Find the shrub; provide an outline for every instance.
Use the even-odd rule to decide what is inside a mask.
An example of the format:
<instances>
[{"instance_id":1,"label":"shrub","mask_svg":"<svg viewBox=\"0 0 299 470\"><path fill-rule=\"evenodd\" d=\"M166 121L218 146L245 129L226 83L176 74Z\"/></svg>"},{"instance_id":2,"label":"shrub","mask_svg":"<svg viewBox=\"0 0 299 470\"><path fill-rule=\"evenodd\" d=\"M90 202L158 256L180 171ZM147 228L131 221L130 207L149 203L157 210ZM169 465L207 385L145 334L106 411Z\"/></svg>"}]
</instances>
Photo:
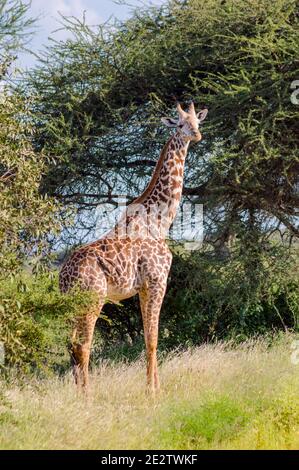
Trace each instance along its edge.
<instances>
[{"instance_id":1,"label":"shrub","mask_svg":"<svg viewBox=\"0 0 299 470\"><path fill-rule=\"evenodd\" d=\"M234 338L240 341L249 337L280 330L298 330L299 305L298 275L296 271L296 252L292 253L283 246L272 243L265 250L254 253L252 249L244 252L244 244L236 245L228 258L221 259L212 252L207 250L188 252L176 249L168 282L168 287L161 311L159 345L160 350L199 344L205 341ZM136 297L124 301L118 306L110 304L104 305L104 311L110 322L99 322L98 326L102 340L101 354L116 358L122 355L133 358L144 348L141 319L138 298Z\"/></svg>"},{"instance_id":2,"label":"shrub","mask_svg":"<svg viewBox=\"0 0 299 470\"><path fill-rule=\"evenodd\" d=\"M62 368L68 360L67 349L73 319L83 313L92 301L92 293L75 290L67 294L61 294L58 288L58 282L56 273L52 273L35 276L23 275L1 283L0 288L0 340L4 343L5 351L5 367L15 366L19 369L29 371L34 368L43 371L48 371L52 368Z\"/></svg>"},{"instance_id":3,"label":"shrub","mask_svg":"<svg viewBox=\"0 0 299 470\"><path fill-rule=\"evenodd\" d=\"M254 255L252 251L242 252L244 246L236 244L229 258L221 259L206 249L194 252L187 252L175 248L173 264L161 313L159 345L160 351L200 344L204 342L233 338L240 341L250 337L280 330L298 330L299 308L299 297L295 253L291 253L283 247L273 243L265 250ZM57 370L63 371L69 364L67 345L69 341L73 319L86 311L93 300L93 293L74 290L68 295L59 293L57 272L32 276L24 274L0 284L0 340L5 343L6 367L15 366L19 369L44 371ZM107 302L97 324L93 347L92 361L105 357L116 360L125 359L134 360L144 349L143 332L138 295L117 305Z\"/></svg>"}]
</instances>

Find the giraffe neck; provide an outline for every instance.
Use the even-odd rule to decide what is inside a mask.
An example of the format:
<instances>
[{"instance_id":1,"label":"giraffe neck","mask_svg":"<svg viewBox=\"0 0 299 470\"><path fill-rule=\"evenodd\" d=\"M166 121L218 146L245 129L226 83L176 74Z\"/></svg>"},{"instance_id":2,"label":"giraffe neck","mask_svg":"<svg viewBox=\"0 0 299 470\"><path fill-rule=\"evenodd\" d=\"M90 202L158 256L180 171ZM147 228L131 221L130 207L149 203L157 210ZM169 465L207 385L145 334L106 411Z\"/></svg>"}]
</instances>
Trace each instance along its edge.
<instances>
[{"instance_id":1,"label":"giraffe neck","mask_svg":"<svg viewBox=\"0 0 299 470\"><path fill-rule=\"evenodd\" d=\"M153 211L153 217L150 223L152 227L155 223L155 212L157 209L159 213L158 217L163 225L163 230L168 231L175 217L177 209L179 205L182 193L183 184L184 166L189 142L185 142L178 132L170 138L163 148L151 179L145 190L132 204L140 204L145 208L147 212Z\"/></svg>"}]
</instances>

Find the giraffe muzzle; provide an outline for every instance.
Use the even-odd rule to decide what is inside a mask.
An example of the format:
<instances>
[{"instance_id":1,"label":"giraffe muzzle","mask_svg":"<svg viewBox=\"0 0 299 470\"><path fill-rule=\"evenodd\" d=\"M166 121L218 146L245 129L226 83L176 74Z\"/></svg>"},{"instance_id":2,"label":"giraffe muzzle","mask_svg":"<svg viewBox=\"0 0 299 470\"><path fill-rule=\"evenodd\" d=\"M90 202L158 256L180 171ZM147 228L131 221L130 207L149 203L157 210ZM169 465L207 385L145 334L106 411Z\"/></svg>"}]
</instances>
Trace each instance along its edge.
<instances>
[{"instance_id":1,"label":"giraffe muzzle","mask_svg":"<svg viewBox=\"0 0 299 470\"><path fill-rule=\"evenodd\" d=\"M192 139L194 142L198 142L200 141L202 137L200 132L196 132L192 133Z\"/></svg>"}]
</instances>

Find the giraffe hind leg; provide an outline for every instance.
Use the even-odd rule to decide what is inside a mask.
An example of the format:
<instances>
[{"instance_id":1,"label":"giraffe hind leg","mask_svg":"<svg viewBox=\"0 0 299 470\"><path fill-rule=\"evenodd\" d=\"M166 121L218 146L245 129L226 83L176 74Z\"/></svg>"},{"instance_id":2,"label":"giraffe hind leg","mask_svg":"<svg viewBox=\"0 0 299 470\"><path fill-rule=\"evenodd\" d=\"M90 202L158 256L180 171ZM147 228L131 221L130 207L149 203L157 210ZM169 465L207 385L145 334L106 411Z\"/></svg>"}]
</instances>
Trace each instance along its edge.
<instances>
[{"instance_id":1,"label":"giraffe hind leg","mask_svg":"<svg viewBox=\"0 0 299 470\"><path fill-rule=\"evenodd\" d=\"M70 352L71 364L73 368L73 373L76 384L85 389L88 387L88 370L91 347L95 325L98 317L105 301L101 301L99 305L90 309L89 311L76 319L76 323L73 332L71 342Z\"/></svg>"}]
</instances>

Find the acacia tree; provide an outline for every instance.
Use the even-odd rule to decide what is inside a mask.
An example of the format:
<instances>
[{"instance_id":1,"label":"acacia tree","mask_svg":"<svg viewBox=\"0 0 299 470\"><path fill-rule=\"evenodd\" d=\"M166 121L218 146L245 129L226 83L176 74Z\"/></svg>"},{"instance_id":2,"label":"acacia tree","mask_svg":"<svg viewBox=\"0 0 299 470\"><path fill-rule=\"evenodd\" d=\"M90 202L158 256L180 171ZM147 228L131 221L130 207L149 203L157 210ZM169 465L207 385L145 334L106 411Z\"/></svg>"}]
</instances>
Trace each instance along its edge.
<instances>
[{"instance_id":1,"label":"acacia tree","mask_svg":"<svg viewBox=\"0 0 299 470\"><path fill-rule=\"evenodd\" d=\"M19 97L8 94L4 90L1 94L0 123L0 251L0 258L1 278L16 272L29 257L38 257L47 253L48 249L46 238L51 231L56 232L59 227L57 204L53 199L40 194L39 188L46 161L44 156L33 151L30 141L32 137L32 128L29 122L29 116L25 103L21 101Z\"/></svg>"},{"instance_id":2,"label":"acacia tree","mask_svg":"<svg viewBox=\"0 0 299 470\"><path fill-rule=\"evenodd\" d=\"M34 132L29 103L14 92L5 81L8 73L8 68L15 55L29 39L32 31L33 20L27 17L28 10L30 5L19 1L0 0L0 56L2 76L2 87L0 95L1 104L0 111L0 261L1 277L5 277L9 274L15 274L29 256L37 256L43 254L47 251L46 237L51 231L55 232L59 226L57 215L57 205L54 200L41 194L39 188L47 159L43 153L38 153L33 150L32 143Z\"/></svg>"},{"instance_id":3,"label":"acacia tree","mask_svg":"<svg viewBox=\"0 0 299 470\"><path fill-rule=\"evenodd\" d=\"M47 240L50 233L57 234L60 227L57 201L40 193L40 184L48 160L43 152L36 152L33 148L32 143L34 132L29 102L15 92L7 80L15 55L29 38L32 20L26 18L29 6L19 1L0 0L0 71L1 79L0 102L0 342L5 344L6 362L21 362L30 358L36 359L42 335L34 318L34 308L22 305L22 294L25 286L16 282L16 275L24 269L24 262L45 260L50 248Z\"/></svg>"},{"instance_id":4,"label":"acacia tree","mask_svg":"<svg viewBox=\"0 0 299 470\"><path fill-rule=\"evenodd\" d=\"M298 2L294 0L225 0L175 0L157 8L152 7L136 10L128 21L92 28L72 17L64 20L73 38L55 43L46 49L39 63L26 80L26 89L36 96L34 111L39 131L36 146L44 149L55 158L55 165L50 166L44 182L44 191L61 199L65 205L72 204L85 213L103 202L115 203L115 196L125 192L133 197L141 191L156 162L159 150L166 137L159 125L159 117L173 109L175 100L186 101L191 99L209 108L209 119L205 125L203 143L191 151L187 164L184 192L185 197L204 203L207 229L210 239L227 241L232 232L239 235L251 233L255 239L279 227L298 237L296 221L298 206L298 107L290 102L291 84L298 76ZM85 214L81 222L88 221Z\"/></svg>"},{"instance_id":5,"label":"acacia tree","mask_svg":"<svg viewBox=\"0 0 299 470\"><path fill-rule=\"evenodd\" d=\"M161 319L170 333L168 343L172 346L190 339L194 342L225 335L233 331L251 333L269 328L298 326L298 284L291 270L295 263L278 247L270 248L265 242L275 227L284 226L289 234L298 235L296 221L298 202L298 107L290 101L291 83L298 78L298 3L294 0L233 0L172 1L160 8L146 8L135 12L129 21L91 28L76 19L65 19L66 25L73 37L48 46L38 65L24 80L20 95L2 92L0 118L0 265L3 275L16 272L29 255L46 253L46 234L58 226L54 196L65 206L76 206L87 228L94 228L87 215L101 202L114 203L119 194L127 193L132 198L142 190L156 162L159 151L166 138L165 132L159 125L159 117L171 112L176 101L188 102L191 98L199 106L209 106L209 116L203 132L204 141L189 152L183 198L204 203L206 235L221 256L215 257L204 250L189 257L177 255ZM20 357L20 347L24 353L38 335L34 318L29 329L20 302L14 294L9 299L4 289L0 290L0 337L11 346L11 357ZM22 38L20 25L25 24L23 15L12 15L11 43L7 34L8 15L3 14L7 5L24 8L22 2L0 1L0 38L8 38L2 44L3 59L2 76L7 70L9 59ZM120 323L119 332L131 332L131 309L129 300L126 315L116 315L114 325ZM239 236L234 253L228 259L224 246L233 234ZM132 333L140 334L141 324ZM37 308L32 300L30 312Z\"/></svg>"},{"instance_id":6,"label":"acacia tree","mask_svg":"<svg viewBox=\"0 0 299 470\"><path fill-rule=\"evenodd\" d=\"M20 0L0 0L0 79L4 78L10 65L16 57L15 55L18 50L23 47L30 38L32 33L32 27L35 20L28 16L27 15L30 5L29 3L25 3Z\"/></svg>"}]
</instances>

